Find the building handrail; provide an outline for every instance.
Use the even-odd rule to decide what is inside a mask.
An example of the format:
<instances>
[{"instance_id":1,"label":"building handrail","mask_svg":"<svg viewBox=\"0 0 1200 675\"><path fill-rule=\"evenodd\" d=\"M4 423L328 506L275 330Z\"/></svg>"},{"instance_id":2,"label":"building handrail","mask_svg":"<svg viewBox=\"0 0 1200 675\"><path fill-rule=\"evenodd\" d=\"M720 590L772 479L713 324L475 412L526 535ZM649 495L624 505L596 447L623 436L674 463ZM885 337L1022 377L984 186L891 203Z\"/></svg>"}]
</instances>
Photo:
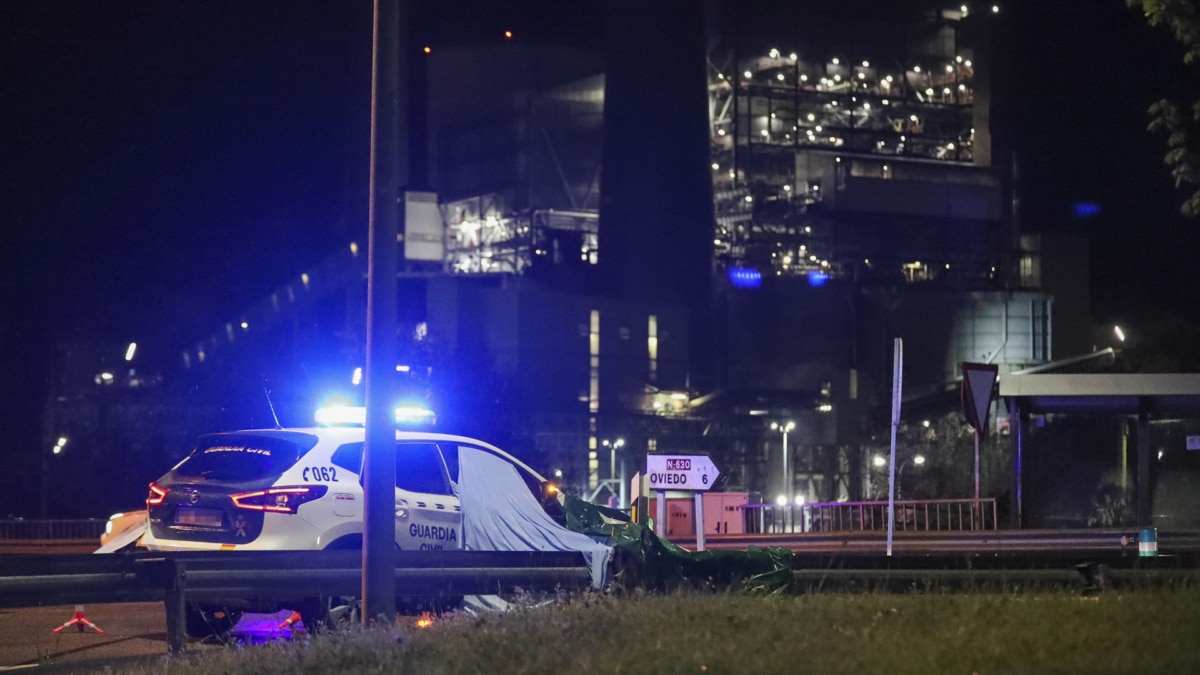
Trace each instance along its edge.
<instances>
[{"instance_id":1,"label":"building handrail","mask_svg":"<svg viewBox=\"0 0 1200 675\"><path fill-rule=\"evenodd\" d=\"M888 524L889 501L858 501L854 502L821 502L798 505L751 504L744 506L745 532L749 534L768 533L845 532L887 530ZM991 498L984 499L962 498L964 499L898 500L893 501L893 526L896 531L961 531L996 530L998 526L996 500Z\"/></svg>"}]
</instances>

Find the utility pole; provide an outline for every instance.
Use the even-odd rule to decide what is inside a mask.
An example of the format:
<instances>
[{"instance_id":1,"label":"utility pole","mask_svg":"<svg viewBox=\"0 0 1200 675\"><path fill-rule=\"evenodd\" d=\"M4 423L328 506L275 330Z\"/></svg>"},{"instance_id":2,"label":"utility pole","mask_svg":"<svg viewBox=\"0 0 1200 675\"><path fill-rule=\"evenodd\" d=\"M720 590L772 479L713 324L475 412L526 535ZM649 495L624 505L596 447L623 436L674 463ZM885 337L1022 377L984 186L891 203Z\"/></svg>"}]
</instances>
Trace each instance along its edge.
<instances>
[{"instance_id":1,"label":"utility pole","mask_svg":"<svg viewBox=\"0 0 1200 675\"><path fill-rule=\"evenodd\" d=\"M397 249L399 184L408 177L401 175L400 148L401 108L400 27L404 6L401 0L374 0L369 210L368 293L366 363L366 433L364 458L365 494L363 563L363 623L378 621L391 624L395 619L395 539L394 522L396 465L393 402L396 353Z\"/></svg>"}]
</instances>

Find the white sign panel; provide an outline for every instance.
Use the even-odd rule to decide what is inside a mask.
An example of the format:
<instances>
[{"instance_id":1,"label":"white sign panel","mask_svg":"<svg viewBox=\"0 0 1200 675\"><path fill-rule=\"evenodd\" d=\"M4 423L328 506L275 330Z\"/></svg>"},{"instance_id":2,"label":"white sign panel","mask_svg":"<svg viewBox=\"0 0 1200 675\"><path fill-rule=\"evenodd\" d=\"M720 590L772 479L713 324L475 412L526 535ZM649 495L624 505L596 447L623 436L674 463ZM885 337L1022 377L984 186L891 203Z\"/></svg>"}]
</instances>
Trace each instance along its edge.
<instances>
[{"instance_id":1,"label":"white sign panel","mask_svg":"<svg viewBox=\"0 0 1200 675\"><path fill-rule=\"evenodd\" d=\"M650 489L658 490L708 491L721 473L707 455L654 455L647 455L647 473Z\"/></svg>"},{"instance_id":2,"label":"white sign panel","mask_svg":"<svg viewBox=\"0 0 1200 675\"><path fill-rule=\"evenodd\" d=\"M1186 437L1186 446L1187 450L1191 451L1200 450L1200 435L1190 435Z\"/></svg>"},{"instance_id":3,"label":"white sign panel","mask_svg":"<svg viewBox=\"0 0 1200 675\"><path fill-rule=\"evenodd\" d=\"M404 211L403 253L406 260L441 262L444 256L444 227L437 200L437 193L431 192L406 191L403 205Z\"/></svg>"}]
</instances>

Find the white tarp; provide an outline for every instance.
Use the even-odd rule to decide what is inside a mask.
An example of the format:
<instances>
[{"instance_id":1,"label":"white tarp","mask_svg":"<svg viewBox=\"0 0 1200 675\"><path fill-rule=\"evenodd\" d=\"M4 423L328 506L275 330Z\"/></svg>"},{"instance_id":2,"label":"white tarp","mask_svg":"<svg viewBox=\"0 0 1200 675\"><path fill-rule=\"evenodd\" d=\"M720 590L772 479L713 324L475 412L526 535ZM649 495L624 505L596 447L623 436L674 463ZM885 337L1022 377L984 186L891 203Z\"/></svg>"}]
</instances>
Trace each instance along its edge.
<instances>
[{"instance_id":1,"label":"white tarp","mask_svg":"<svg viewBox=\"0 0 1200 675\"><path fill-rule=\"evenodd\" d=\"M114 553L135 542L148 530L148 520L142 518L138 523L128 528L111 539L104 545L92 553L96 554Z\"/></svg>"},{"instance_id":2,"label":"white tarp","mask_svg":"<svg viewBox=\"0 0 1200 675\"><path fill-rule=\"evenodd\" d=\"M476 449L462 448L460 454L459 494L463 519L463 547L468 550L519 551L578 551L583 553L590 567L593 587L604 588L608 564L613 554L612 547L600 543L583 534L566 529L553 520L536 500L511 463L494 455Z\"/></svg>"}]
</instances>

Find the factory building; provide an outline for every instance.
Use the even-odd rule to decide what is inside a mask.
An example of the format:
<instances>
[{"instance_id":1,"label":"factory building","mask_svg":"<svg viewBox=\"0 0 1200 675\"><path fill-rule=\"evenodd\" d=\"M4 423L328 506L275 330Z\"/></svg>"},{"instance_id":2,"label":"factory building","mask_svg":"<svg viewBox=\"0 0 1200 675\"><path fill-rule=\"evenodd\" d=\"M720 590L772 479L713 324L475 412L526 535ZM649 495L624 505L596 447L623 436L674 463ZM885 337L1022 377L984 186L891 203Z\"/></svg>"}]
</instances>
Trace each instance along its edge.
<instances>
[{"instance_id":1,"label":"factory building","mask_svg":"<svg viewBox=\"0 0 1200 675\"><path fill-rule=\"evenodd\" d=\"M864 499L872 439L885 425L894 338L904 339L906 397L936 396L955 389L962 361L995 363L1004 371L1034 367L1056 356L1053 297L1039 286L1037 242L1019 238L1010 152L992 132L992 7L936 1L846 1L791 3L682 2L678 8L623 6L609 17L607 53L509 41L436 50L426 61L425 184L408 186L400 285L401 360L407 382L441 408L438 423L499 443L548 472L561 471L566 486L597 501L617 497L647 451L708 452L726 469L726 487L773 498L785 492L813 501ZM212 368L255 334L273 336L281 365L334 355L330 373L354 370L364 334L361 240L221 327L183 354L186 371ZM305 337L309 326L333 327L328 340Z\"/></svg>"}]
</instances>

